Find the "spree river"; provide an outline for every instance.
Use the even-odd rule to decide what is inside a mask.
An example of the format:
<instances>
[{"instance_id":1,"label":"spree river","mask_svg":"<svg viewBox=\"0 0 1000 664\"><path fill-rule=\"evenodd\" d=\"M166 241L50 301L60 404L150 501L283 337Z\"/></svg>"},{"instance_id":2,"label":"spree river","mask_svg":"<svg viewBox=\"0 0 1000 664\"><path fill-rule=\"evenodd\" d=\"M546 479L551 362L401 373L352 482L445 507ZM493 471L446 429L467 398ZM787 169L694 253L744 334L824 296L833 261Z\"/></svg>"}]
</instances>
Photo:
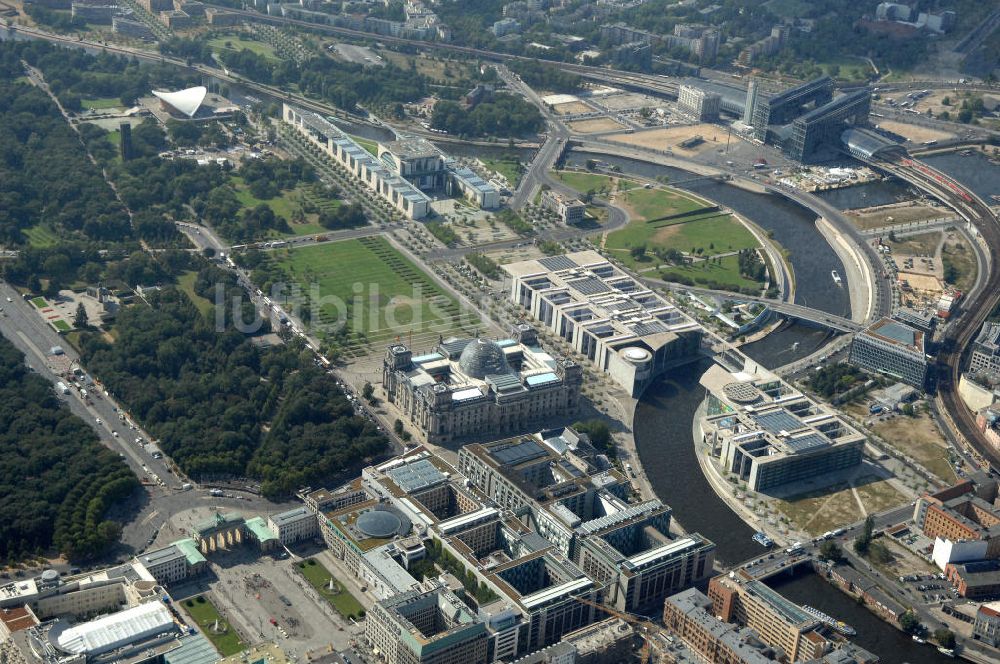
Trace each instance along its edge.
<instances>
[{"instance_id":1,"label":"spree river","mask_svg":"<svg viewBox=\"0 0 1000 664\"><path fill-rule=\"evenodd\" d=\"M635 410L634 433L639 458L654 490L663 502L671 506L675 518L686 530L699 532L716 543L718 560L730 565L761 553L762 549L750 539L754 531L719 498L703 475L695 454L691 422L706 393L697 381L711 362L705 360L670 372L646 391ZM850 303L829 282L829 269L836 269L840 262L811 222L813 213L772 196L753 194L727 184L697 182L690 185L697 193L733 208L753 222L771 231L791 253L791 262L797 278L797 300L834 313L846 314ZM859 633L851 640L881 657L883 662L919 664L948 661L931 646L917 644L816 575L811 573L774 581L775 588L794 601L809 604L854 626ZM779 366L811 353L830 338L825 331L792 324L743 350L767 367ZM847 208L890 202L908 194L906 187L890 181L838 193L837 205ZM672 180L684 180L685 172L624 160L612 160L626 172L651 177L665 173Z\"/></svg>"}]
</instances>

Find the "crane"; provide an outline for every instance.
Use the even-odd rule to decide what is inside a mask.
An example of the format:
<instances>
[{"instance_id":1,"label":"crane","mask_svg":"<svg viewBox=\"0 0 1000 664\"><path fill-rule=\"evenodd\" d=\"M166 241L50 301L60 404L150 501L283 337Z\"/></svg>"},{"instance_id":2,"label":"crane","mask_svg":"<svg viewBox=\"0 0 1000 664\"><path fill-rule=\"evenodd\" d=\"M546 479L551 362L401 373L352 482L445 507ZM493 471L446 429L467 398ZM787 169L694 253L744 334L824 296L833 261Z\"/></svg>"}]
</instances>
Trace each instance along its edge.
<instances>
[{"instance_id":1,"label":"crane","mask_svg":"<svg viewBox=\"0 0 1000 664\"><path fill-rule=\"evenodd\" d=\"M651 651L651 641L648 632L655 629L655 625L648 619L615 609L606 605L598 603L582 597L575 597L576 600L586 605L596 608L622 620L636 628L637 633L643 640L643 645L639 653L640 659L640 664L646 664L650 661Z\"/></svg>"}]
</instances>

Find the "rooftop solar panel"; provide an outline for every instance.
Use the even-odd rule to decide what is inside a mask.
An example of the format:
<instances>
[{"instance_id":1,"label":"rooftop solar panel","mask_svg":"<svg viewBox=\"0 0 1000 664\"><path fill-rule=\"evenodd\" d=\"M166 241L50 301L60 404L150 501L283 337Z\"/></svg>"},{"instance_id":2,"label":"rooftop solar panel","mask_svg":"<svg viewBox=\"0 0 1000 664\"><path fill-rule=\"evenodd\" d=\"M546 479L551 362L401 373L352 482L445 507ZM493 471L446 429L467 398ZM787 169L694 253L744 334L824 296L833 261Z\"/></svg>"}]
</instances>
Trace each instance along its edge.
<instances>
[{"instance_id":1,"label":"rooftop solar panel","mask_svg":"<svg viewBox=\"0 0 1000 664\"><path fill-rule=\"evenodd\" d=\"M800 420L785 410L781 410L752 416L757 423L766 430L772 433L777 433L781 431L793 431L804 427Z\"/></svg>"},{"instance_id":2,"label":"rooftop solar panel","mask_svg":"<svg viewBox=\"0 0 1000 664\"><path fill-rule=\"evenodd\" d=\"M568 282L573 288L586 295L592 295L607 292L611 290L607 284L600 280L594 277L584 277L584 278Z\"/></svg>"},{"instance_id":3,"label":"rooftop solar panel","mask_svg":"<svg viewBox=\"0 0 1000 664\"><path fill-rule=\"evenodd\" d=\"M540 259L538 261L542 266L551 271L554 271L578 267L577 263L565 256L553 256Z\"/></svg>"},{"instance_id":4,"label":"rooftop solar panel","mask_svg":"<svg viewBox=\"0 0 1000 664\"><path fill-rule=\"evenodd\" d=\"M446 478L428 459L422 459L403 466L386 471L387 475L406 492L411 493L444 482Z\"/></svg>"},{"instance_id":5,"label":"rooftop solar panel","mask_svg":"<svg viewBox=\"0 0 1000 664\"><path fill-rule=\"evenodd\" d=\"M633 280L629 279L622 279L614 282L612 286L619 291L628 293L637 290L638 288L637 284Z\"/></svg>"},{"instance_id":6,"label":"rooftop solar panel","mask_svg":"<svg viewBox=\"0 0 1000 664\"><path fill-rule=\"evenodd\" d=\"M660 321L653 321L649 322L637 324L633 328L636 335L643 336L661 333L669 331L667 327Z\"/></svg>"},{"instance_id":7,"label":"rooftop solar panel","mask_svg":"<svg viewBox=\"0 0 1000 664\"><path fill-rule=\"evenodd\" d=\"M491 451L490 455L503 465L516 465L531 460L543 457L548 455L544 448L536 441L532 439L525 439L517 443L497 450Z\"/></svg>"},{"instance_id":8,"label":"rooftop solar panel","mask_svg":"<svg viewBox=\"0 0 1000 664\"><path fill-rule=\"evenodd\" d=\"M812 433L808 435L796 438L789 439L785 442L793 452L798 453L830 446L830 442L825 436L818 434Z\"/></svg>"}]
</instances>

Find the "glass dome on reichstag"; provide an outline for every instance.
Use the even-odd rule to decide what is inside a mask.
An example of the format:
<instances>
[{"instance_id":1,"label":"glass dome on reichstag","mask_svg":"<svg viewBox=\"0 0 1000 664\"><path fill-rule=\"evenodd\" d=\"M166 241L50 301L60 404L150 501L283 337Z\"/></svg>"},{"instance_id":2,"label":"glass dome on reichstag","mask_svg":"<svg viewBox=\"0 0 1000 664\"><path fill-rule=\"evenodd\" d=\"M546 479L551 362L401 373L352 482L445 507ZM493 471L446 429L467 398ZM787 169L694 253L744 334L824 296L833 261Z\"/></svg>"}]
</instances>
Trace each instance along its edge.
<instances>
[{"instance_id":1,"label":"glass dome on reichstag","mask_svg":"<svg viewBox=\"0 0 1000 664\"><path fill-rule=\"evenodd\" d=\"M464 374L473 378L482 379L489 375L502 375L510 372L503 350L497 343L488 339L478 338L469 342L460 355L459 366Z\"/></svg>"}]
</instances>

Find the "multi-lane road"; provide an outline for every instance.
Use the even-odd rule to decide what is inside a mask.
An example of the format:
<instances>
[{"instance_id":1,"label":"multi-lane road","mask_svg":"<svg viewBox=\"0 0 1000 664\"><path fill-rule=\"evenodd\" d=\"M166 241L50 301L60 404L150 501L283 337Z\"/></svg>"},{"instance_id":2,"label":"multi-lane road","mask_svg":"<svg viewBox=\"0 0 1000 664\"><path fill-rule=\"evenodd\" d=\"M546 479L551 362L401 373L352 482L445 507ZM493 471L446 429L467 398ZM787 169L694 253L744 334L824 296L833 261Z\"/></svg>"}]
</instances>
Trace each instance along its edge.
<instances>
[{"instance_id":1,"label":"multi-lane road","mask_svg":"<svg viewBox=\"0 0 1000 664\"><path fill-rule=\"evenodd\" d=\"M122 509L122 515L131 514L131 518L124 523L122 541L126 553L137 552L150 547L156 533L172 515L198 505L218 505L233 509L249 509L261 512L291 508L291 503L273 503L249 492L227 489L225 497L210 496L207 488L200 487L170 470L168 457L162 456L153 438L125 413L111 394L105 392L96 376L95 383L86 387L86 397L76 388L71 388L70 393L57 395L79 417L89 423L105 446L118 453L145 485L145 494ZM13 287L0 281L0 332L24 353L27 365L39 375L52 382L54 391L56 382L71 383L57 371L68 362L79 366L79 355L42 317L33 305L25 301ZM61 346L65 360L53 359L49 351L55 346ZM161 486L154 478L162 480Z\"/></svg>"}]
</instances>

